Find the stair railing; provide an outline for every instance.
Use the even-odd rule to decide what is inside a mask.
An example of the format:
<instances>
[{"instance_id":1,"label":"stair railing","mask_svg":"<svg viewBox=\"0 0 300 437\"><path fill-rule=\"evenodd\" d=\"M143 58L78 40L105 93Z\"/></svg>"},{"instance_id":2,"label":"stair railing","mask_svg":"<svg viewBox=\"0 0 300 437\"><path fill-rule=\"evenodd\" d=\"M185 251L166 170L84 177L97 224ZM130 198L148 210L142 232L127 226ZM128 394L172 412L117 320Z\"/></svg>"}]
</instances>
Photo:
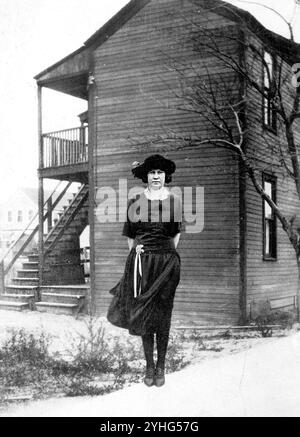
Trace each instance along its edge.
<instances>
[{"instance_id":1,"label":"stair railing","mask_svg":"<svg viewBox=\"0 0 300 437\"><path fill-rule=\"evenodd\" d=\"M9 262L7 266L5 266L5 261L9 256L13 250L26 234L30 227L38 217L38 211L18 238L14 242L8 249L4 256L2 258L0 262L0 286L1 288L1 283L5 284L5 277L9 272L12 268L17 260L28 246L36 234L39 230L39 224L37 224L28 236L24 242ZM43 226L44 223L52 213L55 208L72 184L72 182L68 182L68 183L57 198L52 202L51 209L46 212L43 216ZM44 204L43 208L45 208L50 200L57 191L59 187L63 181L60 181Z\"/></svg>"},{"instance_id":2,"label":"stair railing","mask_svg":"<svg viewBox=\"0 0 300 437\"><path fill-rule=\"evenodd\" d=\"M2 260L0 263L0 293L1 295L4 294L5 287L4 276L4 264Z\"/></svg>"},{"instance_id":3,"label":"stair railing","mask_svg":"<svg viewBox=\"0 0 300 437\"><path fill-rule=\"evenodd\" d=\"M75 203L77 203L78 199L82 197L82 193L87 189L87 186L83 184L79 191L74 198L70 204L63 213L61 217L60 217L58 221L55 225L50 231L47 235L44 241L44 243L47 243L54 233L55 233L59 226L61 226L65 218L68 214L69 211L73 208Z\"/></svg>"},{"instance_id":4,"label":"stair railing","mask_svg":"<svg viewBox=\"0 0 300 437\"><path fill-rule=\"evenodd\" d=\"M65 217L68 217L59 231L55 236L53 241L46 247L45 246L44 255L48 254L60 239L69 225L77 214L88 197L89 194L88 189L86 192L86 185L83 185L79 192L73 201L66 210L60 220L47 236L45 244L53 234L53 233L62 222ZM80 200L74 209L74 204L78 199L79 197ZM70 210L72 212L69 214Z\"/></svg>"}]
</instances>

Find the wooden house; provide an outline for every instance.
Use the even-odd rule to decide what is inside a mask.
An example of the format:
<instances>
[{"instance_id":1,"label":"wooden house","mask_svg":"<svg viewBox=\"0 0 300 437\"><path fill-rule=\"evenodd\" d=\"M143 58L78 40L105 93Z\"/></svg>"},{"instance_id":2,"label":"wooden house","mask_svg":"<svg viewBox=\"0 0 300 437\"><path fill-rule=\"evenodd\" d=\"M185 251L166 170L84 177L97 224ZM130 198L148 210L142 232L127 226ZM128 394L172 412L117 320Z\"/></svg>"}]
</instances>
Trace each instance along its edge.
<instances>
[{"instance_id":1,"label":"wooden house","mask_svg":"<svg viewBox=\"0 0 300 437\"><path fill-rule=\"evenodd\" d=\"M30 221L38 207L38 193L36 188L36 190L28 188L17 188L9 197L0 203L0 256L4 255L4 253L24 227L24 223Z\"/></svg>"},{"instance_id":2,"label":"wooden house","mask_svg":"<svg viewBox=\"0 0 300 437\"><path fill-rule=\"evenodd\" d=\"M138 183L131 176L131 163L161 151L178 164L172 185L182 187L204 187L204 229L198 233L183 233L179 248L182 261L182 274L175 301L174 320L201 325L232 324L244 323L257 303L266 302L273 308L295 308L296 302L298 273L295 255L286 235L267 208L244 173L241 163L231 151L211 145L203 145L197 148L166 148L156 140L171 131L184 136L196 131L206 137L215 135L213 125L199 122L193 113L180 112L174 103L174 91L180 87L177 72L167 66L171 59L183 63L188 62L198 68L216 70L220 67L212 57L199 56L194 46L195 37L192 22L216 31L221 29L229 35L236 32L278 61L282 58L287 72L293 62L292 53L299 51L298 46L266 29L250 14L222 1L208 0L132 0L115 16L86 41L82 47L36 76L39 96L39 154L40 158L39 175L40 235L39 256L31 254L38 273L32 286L38 288L39 309L73 310L83 295L90 298L91 308L99 315L104 315L111 298L108 292L121 278L128 249L126 239L121 236L123 223L119 222L101 223L97 214L101 200L98 195L100 187L110 187L118 193L120 179L127 179L129 189ZM265 146L261 138L266 135L269 142L285 141L284 136L275 126L261 97L239 80L236 98L246 91L251 97L245 116L249 127L245 145L246 150L264 163L260 180L290 216L298 210L299 204L293 183L284 181L276 159ZM88 101L88 112L83 114L80 128L45 134L42 130L42 90L44 86ZM82 183L82 188L57 231L50 239L44 236L44 206L43 182L45 178ZM78 250L78 236L87 222L90 227L91 282L84 285ZM238 58L251 56L236 39L222 41L222 51L236 54ZM263 63L253 58L253 71L263 78ZM223 67L224 80L231 80L234 72Z\"/></svg>"}]
</instances>

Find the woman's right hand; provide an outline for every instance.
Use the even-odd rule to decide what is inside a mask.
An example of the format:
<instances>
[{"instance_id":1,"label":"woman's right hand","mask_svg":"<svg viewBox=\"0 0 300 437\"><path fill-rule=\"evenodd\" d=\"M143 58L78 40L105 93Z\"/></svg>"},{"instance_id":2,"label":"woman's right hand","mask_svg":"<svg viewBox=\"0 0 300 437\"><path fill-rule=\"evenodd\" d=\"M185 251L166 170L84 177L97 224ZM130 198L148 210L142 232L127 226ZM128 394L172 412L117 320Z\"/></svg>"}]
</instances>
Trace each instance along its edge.
<instances>
[{"instance_id":1,"label":"woman's right hand","mask_svg":"<svg viewBox=\"0 0 300 437\"><path fill-rule=\"evenodd\" d=\"M133 247L134 243L134 239L129 238L127 239L128 243L129 251L131 251Z\"/></svg>"}]
</instances>

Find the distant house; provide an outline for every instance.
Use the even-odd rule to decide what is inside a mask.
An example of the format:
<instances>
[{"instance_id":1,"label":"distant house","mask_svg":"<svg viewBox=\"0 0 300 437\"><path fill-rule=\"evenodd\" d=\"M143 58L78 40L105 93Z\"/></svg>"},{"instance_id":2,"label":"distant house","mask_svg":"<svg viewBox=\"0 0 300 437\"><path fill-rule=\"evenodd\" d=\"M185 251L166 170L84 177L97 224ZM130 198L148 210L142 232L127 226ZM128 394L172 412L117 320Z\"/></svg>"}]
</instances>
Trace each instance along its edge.
<instances>
[{"instance_id":1,"label":"distant house","mask_svg":"<svg viewBox=\"0 0 300 437\"><path fill-rule=\"evenodd\" d=\"M239 30L243 38L265 53L271 63L283 61L286 71L290 71L293 53L299 53L300 46L266 29L250 14L222 1L214 0L132 0L122 10L86 41L82 47L36 76L39 92L39 115L42 120L42 89L46 87L83 99L87 102L88 111L81 119L80 127L47 133L39 129L39 219L39 253L30 261L36 263L37 277L29 284L39 289L40 302L36 305L40 310L77 311L82 307L74 297L79 287L81 298L88 296L91 309L99 315L105 315L110 299L108 292L122 276L127 252L126 240L121 236L122 223L101 223L96 216L100 201L97 194L100 187L112 187L119 193L119 179L128 179L129 189L136 184L130 172L132 162L161 151L161 145L151 140L165 133L166 128L186 135L195 130L201 135L215 135L212 125L199 125L192 114L182 113L174 109L169 89L178 87L178 76L165 65L172 56L179 62L189 62L204 68L216 68L209 57L199 57L193 46L195 36L187 22L192 21L215 30L222 28L229 35ZM174 178L174 185L205 188L205 227L199 234L183 234L179 249L182 261L182 278L177 292L174 311L176 320L203 325L244 323L251 315L251 308L258 302L269 302L272 308L295 307L298 277L295 255L285 234L244 174L240 163L230 151L203 144L199 149L170 150L167 155L176 161L178 169ZM253 91L247 90L252 94L252 103L247 109L246 116L253 126L247 137L247 153L254 153L265 165L260 178L265 187L291 215L299 208L299 202L292 182L286 195L278 165L259 139L261 135L268 135L268 142L286 141L284 135L275 128L269 104ZM44 182L45 178L82 183L82 189L74 200L73 211L69 209L52 236L44 236L43 228ZM91 282L85 294L82 288L85 281L81 269L79 247L79 236L88 223L90 227L90 250ZM250 54L233 39L230 45L223 41L222 50L238 53L246 58ZM260 59L255 59L252 66L263 81L264 67ZM237 99L246 84L239 78ZM225 73L228 80L233 79L234 72L228 69ZM240 26L240 17L248 25ZM74 293L71 299L66 298L67 293ZM59 298L60 306L55 305Z\"/></svg>"},{"instance_id":2,"label":"distant house","mask_svg":"<svg viewBox=\"0 0 300 437\"><path fill-rule=\"evenodd\" d=\"M18 188L9 199L0 204L0 253L4 253L5 251L18 236L34 217L37 212L38 206L38 190L33 188ZM33 230L33 224L29 229L29 230Z\"/></svg>"}]
</instances>

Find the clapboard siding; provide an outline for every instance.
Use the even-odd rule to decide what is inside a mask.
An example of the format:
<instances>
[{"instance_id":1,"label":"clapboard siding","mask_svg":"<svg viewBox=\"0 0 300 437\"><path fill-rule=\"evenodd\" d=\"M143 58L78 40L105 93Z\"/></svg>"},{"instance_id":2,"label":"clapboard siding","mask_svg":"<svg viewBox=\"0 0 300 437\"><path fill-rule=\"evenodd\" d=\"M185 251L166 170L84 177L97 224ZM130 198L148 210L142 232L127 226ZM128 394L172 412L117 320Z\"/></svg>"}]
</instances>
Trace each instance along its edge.
<instances>
[{"instance_id":1,"label":"clapboard siding","mask_svg":"<svg viewBox=\"0 0 300 437\"><path fill-rule=\"evenodd\" d=\"M187 187L204 186L204 231L197 234L183 233L179 248L182 264L181 281L177 291L174 309L175 320L184 320L200 324L235 323L240 319L239 296L240 291L239 192L239 165L235 156L228 151L209 146L179 150L177 142L169 146L147 143L168 130L181 135L193 132L206 136L213 133L211 126L205 122L200 123L196 115L181 112L176 108L179 102L174 93L181 88L178 74L170 68L170 59L190 63L205 75L207 71L204 67L216 68L216 63L211 57L201 58L195 53L190 34L196 30L191 24L192 19L214 29L232 27L232 22L211 12L201 11L186 0L158 0L148 4L103 44L95 50L94 59L97 96L95 103L95 134L97 146L94 151L95 184L96 202L99 188L105 186L113 187L118 191L119 179L128 179L128 189L140 184L130 173L131 163L136 160L141 161L150 154L167 151L168 156L176 161L178 169L171 186ZM121 236L123 223L99 223L95 208L95 283L94 300L98 314L104 314L111 298L108 292L119 280L122 275L128 250L126 240ZM220 65L220 71L228 81L232 79L232 73ZM236 45L222 42L225 48L233 53L237 50Z\"/></svg>"},{"instance_id":2,"label":"clapboard siding","mask_svg":"<svg viewBox=\"0 0 300 437\"><path fill-rule=\"evenodd\" d=\"M267 261L263 259L263 206L261 198L256 192L250 180L247 180L247 294L248 310L252 302L282 298L297 294L297 280L298 274L295 254L286 234L278 221L277 230L277 261ZM247 141L247 152L249 156L255 159L257 170L277 176L277 203L286 216L290 217L299 210L300 203L296 193L294 182L288 178L278 159L279 141L286 145L285 135L280 126L277 135L266 130L262 125L262 100L261 95L249 88L247 92L248 102L247 119L249 130ZM251 66L253 75L257 78L262 78L262 63L254 59L248 51L248 61ZM250 41L259 50L263 51L263 46L260 40L251 36ZM283 77L290 74L290 67L285 63ZM286 102L290 105L288 87L282 93L287 98ZM299 130L296 137L299 142ZM286 88L291 83L287 80Z\"/></svg>"}]
</instances>

